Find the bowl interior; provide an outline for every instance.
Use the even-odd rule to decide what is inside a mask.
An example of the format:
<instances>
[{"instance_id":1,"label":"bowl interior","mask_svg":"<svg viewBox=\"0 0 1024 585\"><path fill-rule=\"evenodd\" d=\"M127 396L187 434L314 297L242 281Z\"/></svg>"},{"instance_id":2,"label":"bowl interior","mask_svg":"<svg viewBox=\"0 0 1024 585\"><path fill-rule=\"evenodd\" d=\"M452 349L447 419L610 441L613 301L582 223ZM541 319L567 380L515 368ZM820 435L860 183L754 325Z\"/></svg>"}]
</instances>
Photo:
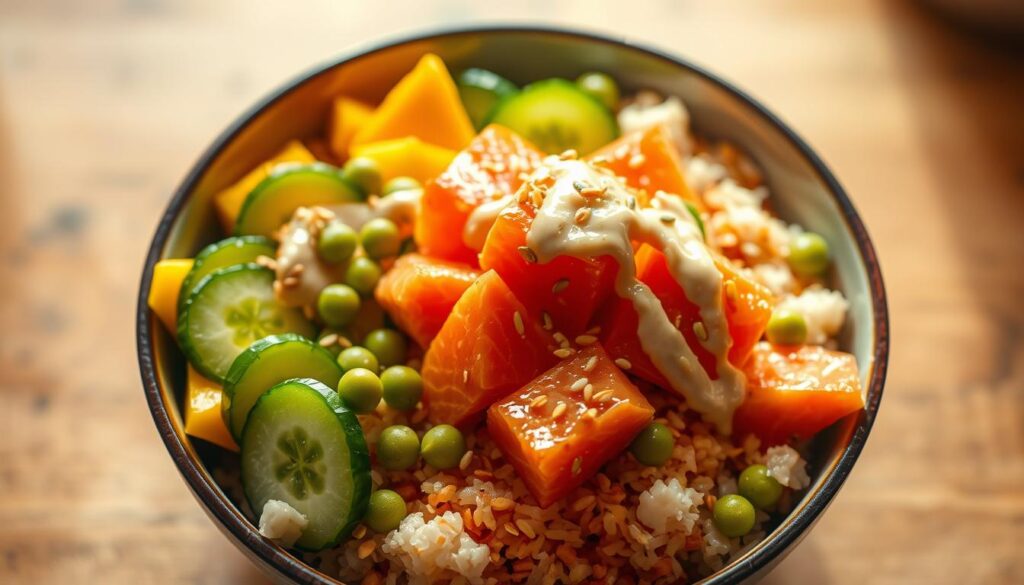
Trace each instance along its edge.
<instances>
[{"instance_id":1,"label":"bowl interior","mask_svg":"<svg viewBox=\"0 0 1024 585\"><path fill-rule=\"evenodd\" d=\"M438 53L453 71L472 66L494 70L520 84L553 76L574 78L583 71L598 70L612 73L627 92L646 88L681 97L689 110L696 132L709 137L727 139L746 151L764 170L773 204L783 218L825 235L834 253L834 287L842 290L851 304L840 345L858 357L870 409L858 417L848 418L814 440L810 468L814 482L793 514L776 529L777 534L797 517L810 513L810 523L821 509L808 513L807 506L816 499L819 508L824 507L849 469L836 471L853 436L867 435L882 387L873 360L878 350L878 322L884 327L884 299L879 278L868 278L875 262L869 245L866 259L862 245L867 242L863 229L838 186L813 155L774 118L727 85L701 71L660 54L617 41L547 30L458 31L383 47L302 77L300 82L240 118L199 161L168 210L150 259L194 256L202 246L221 237L210 202L212 195L240 178L246 171L275 153L289 139L316 136L326 125L332 98L344 94L375 103L426 52ZM147 323L157 382L176 437L183 437L180 404L184 386L183 360L171 337L150 318ZM183 448L192 461L200 461L200 477L209 483L210 470L218 458L215 450L185 442ZM748 560L772 540L771 536L744 557ZM836 483L826 497L817 497L828 482ZM790 545L807 525L793 533ZM143 296L148 292L148 283L143 283Z\"/></svg>"}]
</instances>

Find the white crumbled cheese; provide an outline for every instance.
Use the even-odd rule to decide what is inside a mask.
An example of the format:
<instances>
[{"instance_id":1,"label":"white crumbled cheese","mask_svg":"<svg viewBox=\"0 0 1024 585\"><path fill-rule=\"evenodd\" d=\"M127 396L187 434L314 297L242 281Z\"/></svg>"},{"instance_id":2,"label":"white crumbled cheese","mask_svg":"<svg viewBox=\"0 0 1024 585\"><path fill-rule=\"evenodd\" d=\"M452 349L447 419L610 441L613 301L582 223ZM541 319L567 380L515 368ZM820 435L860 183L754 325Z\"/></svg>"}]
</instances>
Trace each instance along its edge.
<instances>
[{"instance_id":1,"label":"white crumbled cheese","mask_svg":"<svg viewBox=\"0 0 1024 585\"><path fill-rule=\"evenodd\" d=\"M702 194L709 189L728 177L728 171L726 167L714 161L705 155L701 154L689 158L686 162L686 173L685 177L691 188L698 193Z\"/></svg>"},{"instance_id":2,"label":"white crumbled cheese","mask_svg":"<svg viewBox=\"0 0 1024 585\"><path fill-rule=\"evenodd\" d=\"M453 512L447 512L426 522L422 513L417 512L405 517L397 529L388 534L380 549L393 560L399 562L408 573L409 583L413 585L424 585L435 581L440 578L445 570L450 570L466 578L470 584L479 584L483 582L482 575L489 562L489 547L478 543L463 531L462 516Z\"/></svg>"},{"instance_id":3,"label":"white crumbled cheese","mask_svg":"<svg viewBox=\"0 0 1024 585\"><path fill-rule=\"evenodd\" d=\"M276 500L268 500L264 506L259 521L259 531L261 535L272 540L285 547L291 547L301 536L303 531L308 525L308 519L287 503Z\"/></svg>"},{"instance_id":4,"label":"white crumbled cheese","mask_svg":"<svg viewBox=\"0 0 1024 585\"><path fill-rule=\"evenodd\" d=\"M659 479L639 496L639 502L636 512L638 520L653 530L655 534L680 531L689 535L699 519L697 507L703 500L700 493L689 487L683 488L678 479L673 478L668 484Z\"/></svg>"},{"instance_id":5,"label":"white crumbled cheese","mask_svg":"<svg viewBox=\"0 0 1024 585\"><path fill-rule=\"evenodd\" d=\"M782 445L769 448L767 452L765 464L768 470L768 476L775 478L781 485L798 490L807 487L810 483L810 479L806 471L806 463L795 449L787 445Z\"/></svg>"},{"instance_id":6,"label":"white crumbled cheese","mask_svg":"<svg viewBox=\"0 0 1024 585\"><path fill-rule=\"evenodd\" d=\"M822 345L839 333L843 326L849 305L841 292L827 289L818 285L812 285L803 291L797 296L788 296L779 303L779 307L795 311L803 315L807 326L807 344Z\"/></svg>"},{"instance_id":7,"label":"white crumbled cheese","mask_svg":"<svg viewBox=\"0 0 1024 585\"><path fill-rule=\"evenodd\" d=\"M688 136L690 119L689 114L681 100L674 96L659 103L651 104L646 100L639 100L622 108L618 115L618 122L623 133L646 130L659 124L665 125L671 133L672 138L682 155L688 155L691 149Z\"/></svg>"}]
</instances>

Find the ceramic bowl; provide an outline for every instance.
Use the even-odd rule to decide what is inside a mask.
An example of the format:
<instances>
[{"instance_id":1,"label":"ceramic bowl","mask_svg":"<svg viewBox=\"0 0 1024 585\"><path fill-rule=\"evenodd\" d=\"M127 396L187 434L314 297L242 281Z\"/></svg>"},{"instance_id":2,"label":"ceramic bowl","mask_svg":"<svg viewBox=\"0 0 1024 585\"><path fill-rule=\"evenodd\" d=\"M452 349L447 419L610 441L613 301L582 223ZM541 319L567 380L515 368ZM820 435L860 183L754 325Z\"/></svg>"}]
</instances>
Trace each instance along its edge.
<instances>
[{"instance_id":1,"label":"ceramic bowl","mask_svg":"<svg viewBox=\"0 0 1024 585\"><path fill-rule=\"evenodd\" d=\"M808 531L836 495L861 452L878 411L886 370L889 342L886 298L878 260L867 232L850 199L824 163L795 132L753 98L726 81L678 57L628 40L553 28L505 27L450 30L390 41L348 54L308 71L265 98L228 127L202 155L173 195L154 235L141 279L137 317L138 356L144 390L153 419L170 455L193 494L222 532L271 577L279 582L330 583L334 581L263 537L212 478L221 456L217 449L191 440L183 432L184 361L171 336L158 323L146 306L154 264L164 258L189 257L219 236L210 197L277 151L287 140L315 135L325 124L333 97L344 94L375 103L426 51L439 54L453 71L472 66L496 70L519 84L554 76L574 78L583 71L600 70L615 76L626 92L647 87L682 99L689 109L697 133L731 141L745 150L763 169L779 216L825 235L834 253L834 287L843 291L850 303L848 321L840 340L842 348L855 354L860 365L866 394L866 410L842 421L816 438L809 457L813 483L788 517L782 520L767 538L706 580L711 584L756 580L776 564Z\"/></svg>"}]
</instances>

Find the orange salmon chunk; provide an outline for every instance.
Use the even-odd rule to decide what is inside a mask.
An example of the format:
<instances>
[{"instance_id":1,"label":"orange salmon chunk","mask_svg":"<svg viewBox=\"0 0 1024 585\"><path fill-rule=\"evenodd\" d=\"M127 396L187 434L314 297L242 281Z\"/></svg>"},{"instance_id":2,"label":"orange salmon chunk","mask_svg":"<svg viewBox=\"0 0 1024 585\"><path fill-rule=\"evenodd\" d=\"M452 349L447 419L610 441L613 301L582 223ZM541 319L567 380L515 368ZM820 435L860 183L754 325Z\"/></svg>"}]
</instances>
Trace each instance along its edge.
<instances>
[{"instance_id":1,"label":"orange salmon chunk","mask_svg":"<svg viewBox=\"0 0 1024 585\"><path fill-rule=\"evenodd\" d=\"M599 344L594 344L565 359L517 391L490 407L487 414L488 431L505 456L513 465L541 506L546 507L563 497L594 474L608 461L626 449L637 433L653 419L654 409L611 359Z\"/></svg>"},{"instance_id":2,"label":"orange salmon chunk","mask_svg":"<svg viewBox=\"0 0 1024 585\"><path fill-rule=\"evenodd\" d=\"M422 370L425 402L432 422L463 426L474 422L475 416L493 403L527 382L556 361L552 352L555 347L551 339L536 321L526 317L525 309L495 272L489 271L472 284L456 303L425 355Z\"/></svg>"},{"instance_id":3,"label":"orange salmon chunk","mask_svg":"<svg viewBox=\"0 0 1024 585\"><path fill-rule=\"evenodd\" d=\"M744 369L747 377L747 397L733 417L736 436L752 433L758 436L766 446L784 443L792 437L805 438L812 436L848 414L863 410L864 404L858 370L854 356L843 352L831 351L818 346L781 347L762 342L757 345L751 358Z\"/></svg>"},{"instance_id":4,"label":"orange salmon chunk","mask_svg":"<svg viewBox=\"0 0 1024 585\"><path fill-rule=\"evenodd\" d=\"M690 188L685 178L681 159L674 146L668 130L663 125L656 125L647 130L628 134L587 157L589 161L598 163L626 180L627 185L636 189L643 189L651 197L658 191L675 194L702 209L703 204Z\"/></svg>"},{"instance_id":5,"label":"orange salmon chunk","mask_svg":"<svg viewBox=\"0 0 1024 585\"><path fill-rule=\"evenodd\" d=\"M745 362L764 331L771 316L771 293L765 288L747 278L726 259L716 259L716 264L723 277L723 304L732 343L729 353L729 362L739 367ZM701 345L694 327L700 320L699 307L689 300L670 272L664 254L644 244L636 254L637 278L649 286L664 308L668 317L681 332L701 364L714 380L718 377L715 356ZM632 304L626 300L616 299L608 311L602 324L602 341L613 358L624 358L631 363L630 373L663 388L670 388L669 384L643 350L637 333L638 319Z\"/></svg>"},{"instance_id":6,"label":"orange salmon chunk","mask_svg":"<svg viewBox=\"0 0 1024 585\"><path fill-rule=\"evenodd\" d=\"M375 291L376 300L398 326L423 348L427 348L440 330L459 298L480 275L479 271L467 265L431 258L417 254L408 254L400 257L389 271L380 280Z\"/></svg>"},{"instance_id":7,"label":"orange salmon chunk","mask_svg":"<svg viewBox=\"0 0 1024 585\"><path fill-rule=\"evenodd\" d=\"M520 174L532 172L542 158L542 153L510 130L498 125L489 125L455 158L441 175L426 185L416 221L415 239L421 252L427 255L477 265L477 252L463 242L463 232L472 211L482 204L514 193L521 184Z\"/></svg>"}]
</instances>

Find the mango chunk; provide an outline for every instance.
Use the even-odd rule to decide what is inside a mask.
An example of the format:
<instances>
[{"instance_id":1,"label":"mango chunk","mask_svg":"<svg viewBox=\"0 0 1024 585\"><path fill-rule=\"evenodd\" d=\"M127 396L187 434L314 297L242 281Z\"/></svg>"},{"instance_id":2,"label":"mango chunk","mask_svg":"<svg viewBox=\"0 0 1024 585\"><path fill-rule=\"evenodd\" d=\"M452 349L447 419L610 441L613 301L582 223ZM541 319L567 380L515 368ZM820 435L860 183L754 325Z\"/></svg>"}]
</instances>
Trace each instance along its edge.
<instances>
[{"instance_id":1,"label":"mango chunk","mask_svg":"<svg viewBox=\"0 0 1024 585\"><path fill-rule=\"evenodd\" d=\"M372 143L351 148L351 155L369 158L375 160L381 169L382 178L385 182L394 177L405 176L411 177L423 183L440 175L448 166L458 153L449 149L426 143L412 136L403 138Z\"/></svg>"},{"instance_id":2,"label":"mango chunk","mask_svg":"<svg viewBox=\"0 0 1024 585\"><path fill-rule=\"evenodd\" d=\"M475 134L474 128L460 98L455 84L442 60L436 55L428 54L423 56L414 68L393 87L367 122L354 136L351 143L352 148L374 142L410 136L417 137L425 142L453 150L460 150L470 142Z\"/></svg>"},{"instance_id":3,"label":"mango chunk","mask_svg":"<svg viewBox=\"0 0 1024 585\"><path fill-rule=\"evenodd\" d=\"M225 232L230 234L233 230L236 218L248 194L268 175L272 168L278 164L287 162L304 163L315 162L316 158L300 141L292 140L279 153L254 169L233 185L214 196L214 205L220 222Z\"/></svg>"},{"instance_id":4,"label":"mango chunk","mask_svg":"<svg viewBox=\"0 0 1024 585\"><path fill-rule=\"evenodd\" d=\"M233 451L238 451L239 448L228 430L223 418L221 410L222 394L222 386L204 377L189 364L188 370L185 406L185 432L191 436L208 441Z\"/></svg>"},{"instance_id":5,"label":"mango chunk","mask_svg":"<svg viewBox=\"0 0 1024 585\"><path fill-rule=\"evenodd\" d=\"M335 100L332 107L330 123L328 130L328 142L332 151L339 160L344 161L349 158L349 147L354 136L366 123L370 118L373 112L373 108L349 97L340 97Z\"/></svg>"},{"instance_id":6,"label":"mango chunk","mask_svg":"<svg viewBox=\"0 0 1024 585\"><path fill-rule=\"evenodd\" d=\"M177 313L178 299L182 283L194 263L194 259L170 259L159 261L154 267L153 275L150 292L147 301L148 305L172 335L176 335L177 329Z\"/></svg>"}]
</instances>

